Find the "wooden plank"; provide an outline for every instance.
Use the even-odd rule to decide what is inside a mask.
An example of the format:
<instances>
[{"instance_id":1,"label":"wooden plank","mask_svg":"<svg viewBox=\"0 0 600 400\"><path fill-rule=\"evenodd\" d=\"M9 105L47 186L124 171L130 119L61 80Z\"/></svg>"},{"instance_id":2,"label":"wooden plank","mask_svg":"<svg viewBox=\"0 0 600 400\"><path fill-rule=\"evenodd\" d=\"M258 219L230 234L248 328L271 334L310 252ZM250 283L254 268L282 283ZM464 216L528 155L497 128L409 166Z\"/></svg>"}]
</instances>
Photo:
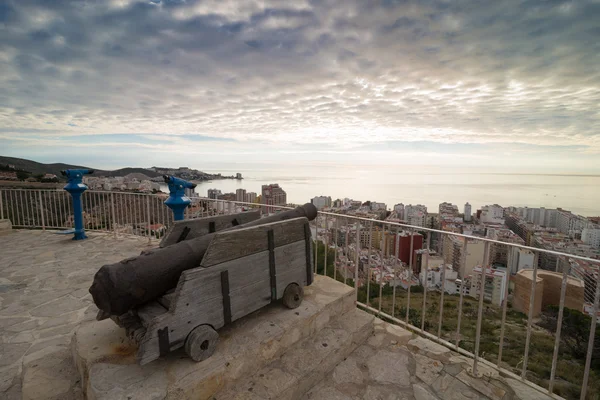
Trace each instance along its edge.
<instances>
[{"instance_id":1,"label":"wooden plank","mask_svg":"<svg viewBox=\"0 0 600 400\"><path fill-rule=\"evenodd\" d=\"M171 304L175 304L173 302L175 295L174 291L171 291L171 292L157 298L156 301L161 304L161 305L167 309L170 309L171 305Z\"/></svg>"},{"instance_id":2,"label":"wooden plank","mask_svg":"<svg viewBox=\"0 0 600 400\"><path fill-rule=\"evenodd\" d=\"M137 310L138 315L141 321L143 326L146 327L151 324L154 318L158 317L166 313L167 313L167 309L160 304L156 300L141 307Z\"/></svg>"},{"instance_id":3,"label":"wooden plank","mask_svg":"<svg viewBox=\"0 0 600 400\"><path fill-rule=\"evenodd\" d=\"M306 275L306 244L304 240L302 240L275 248L274 253L275 259L276 273L279 274L287 271L291 269L301 269Z\"/></svg>"},{"instance_id":4,"label":"wooden plank","mask_svg":"<svg viewBox=\"0 0 600 400\"><path fill-rule=\"evenodd\" d=\"M296 283L302 287L306 286L307 282L306 276L306 271L303 269L291 269L284 273L277 275L278 282L277 299L281 299L286 288L288 284L292 283Z\"/></svg>"},{"instance_id":5,"label":"wooden plank","mask_svg":"<svg viewBox=\"0 0 600 400\"><path fill-rule=\"evenodd\" d=\"M222 299L218 298L204 303L200 303L195 307L187 307L175 313L168 312L156 318L148 327L138 351L138 362L142 365L154 360L160 356L160 351L158 339L158 330L168 328L170 345L171 351L183 346L185 339L191 330L195 327L202 324L208 324L217 329L221 328L224 324L222 308Z\"/></svg>"},{"instance_id":6,"label":"wooden plank","mask_svg":"<svg viewBox=\"0 0 600 400\"><path fill-rule=\"evenodd\" d=\"M194 303L198 301L207 301L212 298L221 297L221 284L220 271L229 270L229 283L232 290L250 285L260 280L268 279L269 275L269 256L267 251L253 254L244 258L233 260L208 268L199 267L191 270L187 270L182 273L177 287L175 291L176 294L173 300L174 305L173 310L175 311L189 303Z\"/></svg>"},{"instance_id":7,"label":"wooden plank","mask_svg":"<svg viewBox=\"0 0 600 400\"><path fill-rule=\"evenodd\" d=\"M185 236L184 240L189 240L210 233L211 221L214 226L214 233L230 227L247 223L256 220L260 218L260 212L255 211L227 215L201 218L191 220L175 221L169 228L166 234L161 241L159 247L165 247L176 243L182 238L182 234L186 228L189 230Z\"/></svg>"},{"instance_id":8,"label":"wooden plank","mask_svg":"<svg viewBox=\"0 0 600 400\"><path fill-rule=\"evenodd\" d=\"M256 282L252 285L244 287L230 293L232 314L232 322L264 306L268 305L271 301L271 289L269 276L267 275L263 281Z\"/></svg>"},{"instance_id":9,"label":"wooden plank","mask_svg":"<svg viewBox=\"0 0 600 400\"><path fill-rule=\"evenodd\" d=\"M256 253L268 250L267 232L272 229L274 237L274 246L277 247L304 239L304 225L308 219L304 217L281 221L268 224L217 233L211 242L201 262L201 266L208 267Z\"/></svg>"}]
</instances>

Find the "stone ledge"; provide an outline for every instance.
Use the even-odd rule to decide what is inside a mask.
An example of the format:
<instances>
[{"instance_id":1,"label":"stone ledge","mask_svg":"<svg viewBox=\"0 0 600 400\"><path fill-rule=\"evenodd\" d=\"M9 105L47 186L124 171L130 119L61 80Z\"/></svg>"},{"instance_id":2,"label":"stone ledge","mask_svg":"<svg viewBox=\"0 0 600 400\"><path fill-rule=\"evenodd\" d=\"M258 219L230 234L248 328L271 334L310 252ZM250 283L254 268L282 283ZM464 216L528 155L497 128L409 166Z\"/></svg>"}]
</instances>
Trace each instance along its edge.
<instances>
[{"instance_id":1,"label":"stone ledge","mask_svg":"<svg viewBox=\"0 0 600 400\"><path fill-rule=\"evenodd\" d=\"M10 220L8 219L0 219L0 231L8 231L12 230L12 224Z\"/></svg>"},{"instance_id":2,"label":"stone ledge","mask_svg":"<svg viewBox=\"0 0 600 400\"><path fill-rule=\"evenodd\" d=\"M373 333L373 316L357 309L346 314L342 319L334 321L320 332L297 344L278 359L253 374L235 383L226 390L218 393L215 397L220 400L265 399L276 399L287 400L298 399L311 389L322 380L340 363Z\"/></svg>"},{"instance_id":3,"label":"stone ledge","mask_svg":"<svg viewBox=\"0 0 600 400\"><path fill-rule=\"evenodd\" d=\"M348 312L355 309L353 288L326 277L316 276L313 284L305 289L305 299L299 308L290 311L279 304L273 304L235 322L230 326L219 330L220 340L215 355L201 363L192 362L180 349L143 367L135 363L136 348L126 340L124 329L118 327L112 320L97 321L81 326L76 332L72 341L73 358L81 377L82 388L88 399L143 399L176 399L185 398L208 399L227 384L260 368L280 356L294 344L313 335Z\"/></svg>"}]
</instances>

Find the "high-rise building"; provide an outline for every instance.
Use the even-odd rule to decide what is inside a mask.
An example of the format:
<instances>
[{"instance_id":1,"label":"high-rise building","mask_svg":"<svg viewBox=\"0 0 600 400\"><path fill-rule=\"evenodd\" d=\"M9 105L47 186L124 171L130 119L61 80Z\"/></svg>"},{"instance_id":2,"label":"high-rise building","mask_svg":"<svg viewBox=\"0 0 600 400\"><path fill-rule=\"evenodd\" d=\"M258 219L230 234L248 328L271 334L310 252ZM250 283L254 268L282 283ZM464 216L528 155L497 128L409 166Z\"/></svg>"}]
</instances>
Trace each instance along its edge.
<instances>
[{"instance_id":1,"label":"high-rise building","mask_svg":"<svg viewBox=\"0 0 600 400\"><path fill-rule=\"evenodd\" d=\"M245 201L249 203L255 203L257 198L257 193L255 192L247 192L246 194Z\"/></svg>"},{"instance_id":2,"label":"high-rise building","mask_svg":"<svg viewBox=\"0 0 600 400\"><path fill-rule=\"evenodd\" d=\"M404 212L405 210L403 202L398 204L394 205L394 209L393 209L398 219L403 220L404 218Z\"/></svg>"},{"instance_id":3,"label":"high-rise building","mask_svg":"<svg viewBox=\"0 0 600 400\"><path fill-rule=\"evenodd\" d=\"M414 266L415 256L415 251L419 250L423 248L423 235L416 233L412 235L412 239L413 245L411 250L411 234L406 232L400 232L397 236L395 248L397 249L393 252L397 255L398 259L409 266L411 251L413 254L412 258Z\"/></svg>"},{"instance_id":4,"label":"high-rise building","mask_svg":"<svg viewBox=\"0 0 600 400\"><path fill-rule=\"evenodd\" d=\"M286 192L277 184L270 184L268 185L262 185L261 201L263 205L271 206L280 205L284 205L287 203L287 199ZM274 212L277 209L274 207L263 207L263 212L268 213Z\"/></svg>"},{"instance_id":5,"label":"high-rise building","mask_svg":"<svg viewBox=\"0 0 600 400\"><path fill-rule=\"evenodd\" d=\"M600 248L600 228L583 228L581 238L583 242L595 248Z\"/></svg>"},{"instance_id":6,"label":"high-rise building","mask_svg":"<svg viewBox=\"0 0 600 400\"><path fill-rule=\"evenodd\" d=\"M500 306L504 300L506 290L506 285L508 284L507 275L505 270L489 268L490 267L482 268L480 265L473 268L473 274L470 280L471 286L469 293L470 296L478 298L480 291L482 288L482 274L486 275L483 283L484 299L488 300L493 304Z\"/></svg>"},{"instance_id":7,"label":"high-rise building","mask_svg":"<svg viewBox=\"0 0 600 400\"><path fill-rule=\"evenodd\" d=\"M471 221L471 217L472 213L471 205L467 202L464 206L464 221L467 222Z\"/></svg>"},{"instance_id":8,"label":"high-rise building","mask_svg":"<svg viewBox=\"0 0 600 400\"><path fill-rule=\"evenodd\" d=\"M332 200L330 196L317 196L311 199L311 203L319 210L323 209L324 208L330 208L332 204Z\"/></svg>"},{"instance_id":9,"label":"high-rise building","mask_svg":"<svg viewBox=\"0 0 600 400\"><path fill-rule=\"evenodd\" d=\"M217 189L208 189L208 198L211 199L218 199L222 194L221 190Z\"/></svg>"},{"instance_id":10,"label":"high-rise building","mask_svg":"<svg viewBox=\"0 0 600 400\"><path fill-rule=\"evenodd\" d=\"M377 211L386 210L387 208L386 204L384 203L375 202L371 202L370 207L372 211Z\"/></svg>"},{"instance_id":11,"label":"high-rise building","mask_svg":"<svg viewBox=\"0 0 600 400\"><path fill-rule=\"evenodd\" d=\"M511 247L510 252L508 270L513 275L524 269L533 269L535 257L534 253L530 250L516 247Z\"/></svg>"},{"instance_id":12,"label":"high-rise building","mask_svg":"<svg viewBox=\"0 0 600 400\"><path fill-rule=\"evenodd\" d=\"M504 224L504 208L496 204L495 204L493 205L487 205L481 208L480 221L483 223L491 223Z\"/></svg>"},{"instance_id":13,"label":"high-rise building","mask_svg":"<svg viewBox=\"0 0 600 400\"><path fill-rule=\"evenodd\" d=\"M236 190L236 201L243 202L247 201L246 200L246 190L241 188Z\"/></svg>"},{"instance_id":14,"label":"high-rise building","mask_svg":"<svg viewBox=\"0 0 600 400\"><path fill-rule=\"evenodd\" d=\"M443 256L446 264L452 264L452 267L457 271L460 278L466 277L472 274L473 269L478 265L481 265L484 258L485 243L483 241L474 239L468 239L466 255L464 253L464 238L451 235L445 235L443 239Z\"/></svg>"},{"instance_id":15,"label":"high-rise building","mask_svg":"<svg viewBox=\"0 0 600 400\"><path fill-rule=\"evenodd\" d=\"M410 226L411 225L416 226L420 226L424 227L426 225L427 217L427 207L423 205L417 204L419 205L409 205L405 206L404 213L404 218Z\"/></svg>"}]
</instances>

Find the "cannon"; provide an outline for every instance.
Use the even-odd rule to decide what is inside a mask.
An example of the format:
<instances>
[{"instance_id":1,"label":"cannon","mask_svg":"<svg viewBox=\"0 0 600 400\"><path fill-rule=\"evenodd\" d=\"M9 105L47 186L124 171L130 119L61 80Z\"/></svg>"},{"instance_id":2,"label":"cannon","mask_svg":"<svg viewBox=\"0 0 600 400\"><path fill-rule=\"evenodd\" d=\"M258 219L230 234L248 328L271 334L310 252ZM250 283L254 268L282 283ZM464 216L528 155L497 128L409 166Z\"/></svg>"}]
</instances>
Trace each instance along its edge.
<instances>
[{"instance_id":1,"label":"cannon","mask_svg":"<svg viewBox=\"0 0 600 400\"><path fill-rule=\"evenodd\" d=\"M317 210L311 203L301 207L262 219L256 219L256 215L244 218L242 214L206 218L194 221L197 226L195 237L158 249L143 253L138 257L102 267L96 275L90 291L96 304L100 309L98 319L109 317L126 331L127 337L138 345L137 360L141 366L183 346L188 356L196 361L201 361L213 355L219 336L217 330L271 303L280 301L288 308L299 307L303 298L303 288L313 282L312 244L309 221L316 217ZM249 217L250 222L235 226L233 221ZM199 228L208 226L221 231L210 233ZM234 226L225 227L224 218L229 218ZM173 235L180 236L181 228Z\"/></svg>"},{"instance_id":2,"label":"cannon","mask_svg":"<svg viewBox=\"0 0 600 400\"><path fill-rule=\"evenodd\" d=\"M139 256L123 260L117 263L103 266L96 273L92 284L89 290L97 307L106 315L121 315L133 308L153 300L176 286L183 271L196 268L200 265L207 250L218 232L200 236L164 247L142 252ZM290 219L302 217L312 220L316 217L317 211L314 205L308 203L294 209L242 224L225 228L221 231L238 230ZM243 247L244 237L239 237L240 243L232 242L229 247L236 248Z\"/></svg>"}]
</instances>

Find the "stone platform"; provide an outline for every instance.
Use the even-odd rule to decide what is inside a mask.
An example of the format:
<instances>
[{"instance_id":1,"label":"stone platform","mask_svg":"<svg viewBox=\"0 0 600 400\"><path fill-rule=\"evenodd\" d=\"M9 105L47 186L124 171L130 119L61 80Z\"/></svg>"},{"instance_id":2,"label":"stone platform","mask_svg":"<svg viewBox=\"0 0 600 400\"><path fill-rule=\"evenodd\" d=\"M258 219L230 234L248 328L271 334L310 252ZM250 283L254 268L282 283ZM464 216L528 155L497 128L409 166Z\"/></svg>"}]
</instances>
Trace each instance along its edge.
<instances>
[{"instance_id":1,"label":"stone platform","mask_svg":"<svg viewBox=\"0 0 600 400\"><path fill-rule=\"evenodd\" d=\"M334 320L351 312L357 313L354 304L354 292L352 288L329 278L317 276L314 283L305 289L305 297L300 307L290 310L277 302L243 318L219 331L220 340L214 355L205 361L197 363L188 358L181 349L142 367L135 363L136 347L129 344L124 329L118 327L112 320L96 321L81 326L75 333L72 344L73 357L79 371L83 389L88 399L118 399L183 398L208 399L225 386L249 374L282 355L296 343L320 333ZM369 328L373 317L368 315L360 328L366 332ZM338 328L352 333L351 321L346 321ZM331 341L332 347L338 344Z\"/></svg>"},{"instance_id":2,"label":"stone platform","mask_svg":"<svg viewBox=\"0 0 600 400\"><path fill-rule=\"evenodd\" d=\"M80 323L94 318L97 310L88 291L94 274L102 265L137 255L143 250L148 248L148 239L131 236L121 236L117 239L112 235L88 232L89 239L82 241L73 241L70 236L54 234L49 231L33 230L0 230L0 399L22 399L27 400L57 398L67 400L81 397L76 372L71 361L69 346L73 332Z\"/></svg>"}]
</instances>

